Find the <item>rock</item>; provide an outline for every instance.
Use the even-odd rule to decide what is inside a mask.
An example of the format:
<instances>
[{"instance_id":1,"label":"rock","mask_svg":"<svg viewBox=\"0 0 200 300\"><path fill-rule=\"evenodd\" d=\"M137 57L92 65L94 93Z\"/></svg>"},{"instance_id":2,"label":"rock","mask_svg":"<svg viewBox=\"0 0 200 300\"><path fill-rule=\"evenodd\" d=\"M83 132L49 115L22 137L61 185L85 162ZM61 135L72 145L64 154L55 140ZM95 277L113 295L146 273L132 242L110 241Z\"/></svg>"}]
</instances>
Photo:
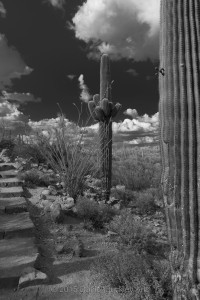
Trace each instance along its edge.
<instances>
[{"instance_id":1,"label":"rock","mask_svg":"<svg viewBox=\"0 0 200 300\"><path fill-rule=\"evenodd\" d=\"M47 198L49 202L54 203L52 202L58 201L59 202L60 201L60 197L52 195L50 195L45 198Z\"/></svg>"},{"instance_id":2,"label":"rock","mask_svg":"<svg viewBox=\"0 0 200 300\"><path fill-rule=\"evenodd\" d=\"M46 200L47 198L47 196L43 194L40 194L40 200Z\"/></svg>"},{"instance_id":3,"label":"rock","mask_svg":"<svg viewBox=\"0 0 200 300\"><path fill-rule=\"evenodd\" d=\"M62 197L62 202L61 206L62 204L62 209L65 210L72 208L75 204L74 199L71 197Z\"/></svg>"},{"instance_id":4,"label":"rock","mask_svg":"<svg viewBox=\"0 0 200 300\"><path fill-rule=\"evenodd\" d=\"M59 254L73 254L74 250L72 247L70 247L69 243L66 242L64 245L58 245L60 246L56 249L60 252L56 252Z\"/></svg>"},{"instance_id":5,"label":"rock","mask_svg":"<svg viewBox=\"0 0 200 300\"><path fill-rule=\"evenodd\" d=\"M55 187L51 185L49 186L48 187L49 192L50 190L50 195L56 195L57 193L57 191Z\"/></svg>"},{"instance_id":6,"label":"rock","mask_svg":"<svg viewBox=\"0 0 200 300\"><path fill-rule=\"evenodd\" d=\"M75 204L61 204L62 210L66 211L67 210L71 209L74 205Z\"/></svg>"},{"instance_id":7,"label":"rock","mask_svg":"<svg viewBox=\"0 0 200 300\"><path fill-rule=\"evenodd\" d=\"M56 188L52 185L49 185L48 188L50 190L54 189Z\"/></svg>"},{"instance_id":8,"label":"rock","mask_svg":"<svg viewBox=\"0 0 200 300\"><path fill-rule=\"evenodd\" d=\"M52 204L47 200L42 200L41 203L43 206L43 207L50 206Z\"/></svg>"},{"instance_id":9,"label":"rock","mask_svg":"<svg viewBox=\"0 0 200 300\"><path fill-rule=\"evenodd\" d=\"M44 209L44 214L48 214L51 213L51 209L50 206L45 206Z\"/></svg>"},{"instance_id":10,"label":"rock","mask_svg":"<svg viewBox=\"0 0 200 300\"><path fill-rule=\"evenodd\" d=\"M102 185L102 180L98 179L94 179L93 183L95 187L101 187Z\"/></svg>"},{"instance_id":11,"label":"rock","mask_svg":"<svg viewBox=\"0 0 200 300\"><path fill-rule=\"evenodd\" d=\"M51 195L54 196L55 196L59 193L55 190L57 189L55 189L51 191Z\"/></svg>"},{"instance_id":12,"label":"rock","mask_svg":"<svg viewBox=\"0 0 200 300\"><path fill-rule=\"evenodd\" d=\"M118 185L117 184L116 189L120 191L125 191L125 186L123 185Z\"/></svg>"},{"instance_id":13,"label":"rock","mask_svg":"<svg viewBox=\"0 0 200 300\"><path fill-rule=\"evenodd\" d=\"M51 204L50 208L51 212L51 216L54 222L59 223L61 223L63 221L64 217L63 211L62 211L60 203L54 203L52 204Z\"/></svg>"},{"instance_id":14,"label":"rock","mask_svg":"<svg viewBox=\"0 0 200 300\"><path fill-rule=\"evenodd\" d=\"M43 284L48 282L48 278L46 274L32 267L28 267L26 268L25 268L21 275L19 279L18 288L20 289L29 286L30 284L32 285L36 285Z\"/></svg>"},{"instance_id":15,"label":"rock","mask_svg":"<svg viewBox=\"0 0 200 300\"><path fill-rule=\"evenodd\" d=\"M56 253L61 254L63 253L64 245L60 244L57 244L55 248L56 252Z\"/></svg>"},{"instance_id":16,"label":"rock","mask_svg":"<svg viewBox=\"0 0 200 300\"><path fill-rule=\"evenodd\" d=\"M73 214L74 212L76 215L77 212L77 208L75 207L76 206L72 207Z\"/></svg>"},{"instance_id":17,"label":"rock","mask_svg":"<svg viewBox=\"0 0 200 300\"><path fill-rule=\"evenodd\" d=\"M44 196L50 195L50 190L48 189L44 189L41 193L41 195L46 195Z\"/></svg>"},{"instance_id":18,"label":"rock","mask_svg":"<svg viewBox=\"0 0 200 300\"><path fill-rule=\"evenodd\" d=\"M114 204L113 207L114 208L117 210L120 210L121 208L121 207L120 203L116 203L118 204Z\"/></svg>"},{"instance_id":19,"label":"rock","mask_svg":"<svg viewBox=\"0 0 200 300\"><path fill-rule=\"evenodd\" d=\"M38 164L36 163L31 163L31 168L38 168Z\"/></svg>"},{"instance_id":20,"label":"rock","mask_svg":"<svg viewBox=\"0 0 200 300\"><path fill-rule=\"evenodd\" d=\"M110 200L109 198L108 204L113 205L119 204L119 200L114 197L110 197Z\"/></svg>"},{"instance_id":21,"label":"rock","mask_svg":"<svg viewBox=\"0 0 200 300\"><path fill-rule=\"evenodd\" d=\"M109 230L107 233L107 237L117 236L118 234L115 232Z\"/></svg>"}]
</instances>

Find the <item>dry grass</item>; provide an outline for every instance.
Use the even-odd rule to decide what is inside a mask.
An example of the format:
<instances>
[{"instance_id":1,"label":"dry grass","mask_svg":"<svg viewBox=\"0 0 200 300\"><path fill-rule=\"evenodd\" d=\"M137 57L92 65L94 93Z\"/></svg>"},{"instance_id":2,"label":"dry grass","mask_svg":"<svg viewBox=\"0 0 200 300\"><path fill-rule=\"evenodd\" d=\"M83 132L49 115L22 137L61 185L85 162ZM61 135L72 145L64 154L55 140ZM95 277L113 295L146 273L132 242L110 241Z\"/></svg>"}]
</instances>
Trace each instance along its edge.
<instances>
[{"instance_id":1,"label":"dry grass","mask_svg":"<svg viewBox=\"0 0 200 300\"><path fill-rule=\"evenodd\" d=\"M143 148L136 148L132 149L124 148L117 150L113 151L113 168L112 172L113 176L113 185L125 185L127 189L134 190L142 190L147 189L153 187L158 187L160 184L161 169L159 147L145 147Z\"/></svg>"}]
</instances>

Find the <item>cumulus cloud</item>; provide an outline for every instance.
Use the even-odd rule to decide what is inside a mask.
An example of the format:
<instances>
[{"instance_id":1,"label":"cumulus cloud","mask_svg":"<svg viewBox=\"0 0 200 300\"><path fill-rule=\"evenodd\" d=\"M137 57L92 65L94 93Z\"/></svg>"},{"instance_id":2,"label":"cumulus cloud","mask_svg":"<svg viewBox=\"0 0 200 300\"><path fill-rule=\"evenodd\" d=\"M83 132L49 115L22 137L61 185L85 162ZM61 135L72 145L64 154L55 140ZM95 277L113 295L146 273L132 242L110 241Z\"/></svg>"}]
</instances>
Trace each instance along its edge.
<instances>
[{"instance_id":1,"label":"cumulus cloud","mask_svg":"<svg viewBox=\"0 0 200 300\"><path fill-rule=\"evenodd\" d=\"M73 74L69 74L67 75L68 79L72 80L77 76Z\"/></svg>"},{"instance_id":2,"label":"cumulus cloud","mask_svg":"<svg viewBox=\"0 0 200 300\"><path fill-rule=\"evenodd\" d=\"M61 121L60 117L56 117L58 118L44 119L39 121L35 121L29 120L28 124L34 132L38 132L43 134L45 136L50 138L52 142L56 138L57 134L57 131L59 131L61 127L60 128ZM72 140L77 140L79 136L80 131L80 127L75 124L74 122L70 122L67 118L62 119L62 121L64 121L64 125L66 129L66 133L68 137Z\"/></svg>"},{"instance_id":3,"label":"cumulus cloud","mask_svg":"<svg viewBox=\"0 0 200 300\"><path fill-rule=\"evenodd\" d=\"M136 110L134 109L127 109L127 110L130 116L131 114L133 118L132 120L128 119L124 119L123 121L119 122L113 122L112 124L112 128L114 133L128 133L132 132L140 134L143 133L156 133L158 132L159 120L159 113L157 113L151 116L144 114L143 116L139 116ZM89 131L87 132L93 132L91 131L97 132L99 127L99 123L97 123L85 128Z\"/></svg>"},{"instance_id":4,"label":"cumulus cloud","mask_svg":"<svg viewBox=\"0 0 200 300\"><path fill-rule=\"evenodd\" d=\"M132 120L128 119L124 119L123 121L117 122L112 122L112 126L114 142L126 143L132 145L151 143L158 143L158 134L159 118L159 114L157 113L151 116L144 114L143 116L139 116L136 110L132 109L127 109L128 113L134 117ZM88 136L95 136L98 131L99 127L99 123L97 123L90 126L85 127Z\"/></svg>"},{"instance_id":5,"label":"cumulus cloud","mask_svg":"<svg viewBox=\"0 0 200 300\"><path fill-rule=\"evenodd\" d=\"M129 116L133 118L137 118L138 117L138 113L136 109L128 109L122 113L124 113L124 114Z\"/></svg>"},{"instance_id":6,"label":"cumulus cloud","mask_svg":"<svg viewBox=\"0 0 200 300\"><path fill-rule=\"evenodd\" d=\"M158 141L158 137L156 136L146 136L144 137L139 137L134 139L130 141L124 141L124 144L135 145L144 144L148 144L157 143Z\"/></svg>"},{"instance_id":7,"label":"cumulus cloud","mask_svg":"<svg viewBox=\"0 0 200 300\"><path fill-rule=\"evenodd\" d=\"M58 118L45 119L38 121L34 121L30 120L29 123L29 124L33 129L38 130L43 130L47 131L52 128L53 129L58 128L60 123L60 117L56 117ZM64 125L68 127L68 128L72 127L72 125L73 123L68 120L69 119L64 118Z\"/></svg>"},{"instance_id":8,"label":"cumulus cloud","mask_svg":"<svg viewBox=\"0 0 200 300\"><path fill-rule=\"evenodd\" d=\"M159 12L160 0L87 0L79 8L72 20L71 28L74 29L76 37L84 41L90 45L90 57L95 58L99 57L100 53L107 53L114 59L118 59L122 58L133 59L136 61L141 61L149 58L153 60L158 58L159 32Z\"/></svg>"},{"instance_id":9,"label":"cumulus cloud","mask_svg":"<svg viewBox=\"0 0 200 300\"><path fill-rule=\"evenodd\" d=\"M122 122L121 126L121 130L127 131L126 130L126 128L133 128L134 132L135 130L152 131L156 131L158 130L159 122L159 114L157 113L151 116L144 114L143 116L139 116L137 110L135 109L128 108L125 112L124 110L124 114L129 116L133 119L132 120L128 119L126 119Z\"/></svg>"},{"instance_id":10,"label":"cumulus cloud","mask_svg":"<svg viewBox=\"0 0 200 300\"><path fill-rule=\"evenodd\" d=\"M79 87L81 91L80 97L80 101L81 100L87 103L91 98L91 96L89 92L89 90L87 86L84 81L84 77L83 74L81 74L78 79L79 83Z\"/></svg>"},{"instance_id":11,"label":"cumulus cloud","mask_svg":"<svg viewBox=\"0 0 200 300\"><path fill-rule=\"evenodd\" d=\"M43 2L48 2L49 3L54 7L61 9L63 9L63 8L65 1L66 0L46 0Z\"/></svg>"},{"instance_id":12,"label":"cumulus cloud","mask_svg":"<svg viewBox=\"0 0 200 300\"><path fill-rule=\"evenodd\" d=\"M2 119L9 121L15 121L19 120L23 113L19 111L17 106L12 104L7 101L2 102L4 103L0 103L0 119L4 118Z\"/></svg>"},{"instance_id":13,"label":"cumulus cloud","mask_svg":"<svg viewBox=\"0 0 200 300\"><path fill-rule=\"evenodd\" d=\"M16 78L20 78L23 75L27 75L31 73L32 69L27 66L20 55L17 50L13 47L8 46L7 40L6 40L5 36L0 34L0 85L0 89L4 89L4 88L12 85L12 79Z\"/></svg>"},{"instance_id":14,"label":"cumulus cloud","mask_svg":"<svg viewBox=\"0 0 200 300\"><path fill-rule=\"evenodd\" d=\"M0 0L0 16L2 17L6 17L6 10L2 2Z\"/></svg>"},{"instance_id":15,"label":"cumulus cloud","mask_svg":"<svg viewBox=\"0 0 200 300\"><path fill-rule=\"evenodd\" d=\"M34 95L33 95L29 93L19 93L13 92L15 93L9 93L5 91L2 91L2 95L4 95L0 97L0 102L8 101L10 103L18 105L18 104L21 105L27 104L29 102L40 102L41 100L41 98L35 98Z\"/></svg>"},{"instance_id":16,"label":"cumulus cloud","mask_svg":"<svg viewBox=\"0 0 200 300\"><path fill-rule=\"evenodd\" d=\"M135 118L131 120L129 119L125 119L119 122L113 122L112 125L114 142L116 141L132 145L143 144L149 143L149 144L158 142L158 132L159 118L158 113L151 116L146 115L139 116L135 109ZM78 137L74 133L78 133L83 132L84 134L83 141L87 142L96 137L99 127L99 123L92 124L91 126L81 127L78 126L74 123L65 118L64 120L67 131L69 135L73 138ZM49 131L52 137L54 135L54 129L59 128L60 117L56 117L58 118L46 119L37 122L29 120L29 126L34 130L42 132L44 135L49 136Z\"/></svg>"}]
</instances>

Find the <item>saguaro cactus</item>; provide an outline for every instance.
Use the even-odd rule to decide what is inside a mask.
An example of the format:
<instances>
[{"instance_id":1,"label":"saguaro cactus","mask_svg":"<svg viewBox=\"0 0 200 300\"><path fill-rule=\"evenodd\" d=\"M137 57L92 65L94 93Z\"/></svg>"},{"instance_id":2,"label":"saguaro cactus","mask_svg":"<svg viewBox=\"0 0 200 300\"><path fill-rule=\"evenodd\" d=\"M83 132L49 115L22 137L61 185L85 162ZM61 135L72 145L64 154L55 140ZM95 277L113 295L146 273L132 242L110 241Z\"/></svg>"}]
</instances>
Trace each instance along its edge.
<instances>
[{"instance_id":1,"label":"saguaro cactus","mask_svg":"<svg viewBox=\"0 0 200 300\"><path fill-rule=\"evenodd\" d=\"M100 95L98 94L94 95L93 100L89 101L88 105L91 115L93 119L99 121L99 129L100 151L100 156L101 166L103 177L103 188L105 192L104 196L106 201L110 200L109 199L111 184L112 162L112 119L116 116L118 112L122 105L118 103L114 104L111 99L111 82L110 61L108 55L104 54L101 56L100 71Z\"/></svg>"},{"instance_id":2,"label":"saguaro cactus","mask_svg":"<svg viewBox=\"0 0 200 300\"><path fill-rule=\"evenodd\" d=\"M160 74L159 80L160 98L159 108L160 122L160 139L162 162L162 182L164 202L165 206L169 240L171 247L170 261L172 273L173 292L174 291L173 299L200 299L200 188L200 0L161 0L160 63L160 68L164 69L164 74Z\"/></svg>"}]
</instances>

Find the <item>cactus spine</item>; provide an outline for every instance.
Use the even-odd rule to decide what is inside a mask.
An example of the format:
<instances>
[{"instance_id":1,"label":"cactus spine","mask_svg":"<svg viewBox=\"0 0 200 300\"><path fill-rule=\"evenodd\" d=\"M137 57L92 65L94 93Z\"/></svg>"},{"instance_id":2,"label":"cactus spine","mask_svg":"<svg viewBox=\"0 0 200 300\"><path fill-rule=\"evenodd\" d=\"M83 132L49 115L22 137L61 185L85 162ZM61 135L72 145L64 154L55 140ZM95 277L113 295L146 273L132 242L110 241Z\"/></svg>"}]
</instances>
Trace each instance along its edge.
<instances>
[{"instance_id":1,"label":"cactus spine","mask_svg":"<svg viewBox=\"0 0 200 300\"><path fill-rule=\"evenodd\" d=\"M105 191L104 200L108 201L109 199L111 186L112 164L112 120L117 114L121 107L119 103L114 104L111 99L111 82L110 61L108 55L104 54L101 56L100 69L100 95L98 94L94 95L93 101L89 101L88 106L90 113L94 120L99 121L99 130L100 152L100 160L103 177L103 190Z\"/></svg>"},{"instance_id":2,"label":"cactus spine","mask_svg":"<svg viewBox=\"0 0 200 300\"><path fill-rule=\"evenodd\" d=\"M162 185L168 231L168 236L171 247L170 262L172 271L173 295L173 300L192 299L200 299L199 287L200 279L200 0L161 0L161 17L160 46L160 67L165 69L165 76L160 76L159 80L160 100L159 106L160 124L160 140L162 163ZM175 263L179 259L179 267Z\"/></svg>"}]
</instances>

